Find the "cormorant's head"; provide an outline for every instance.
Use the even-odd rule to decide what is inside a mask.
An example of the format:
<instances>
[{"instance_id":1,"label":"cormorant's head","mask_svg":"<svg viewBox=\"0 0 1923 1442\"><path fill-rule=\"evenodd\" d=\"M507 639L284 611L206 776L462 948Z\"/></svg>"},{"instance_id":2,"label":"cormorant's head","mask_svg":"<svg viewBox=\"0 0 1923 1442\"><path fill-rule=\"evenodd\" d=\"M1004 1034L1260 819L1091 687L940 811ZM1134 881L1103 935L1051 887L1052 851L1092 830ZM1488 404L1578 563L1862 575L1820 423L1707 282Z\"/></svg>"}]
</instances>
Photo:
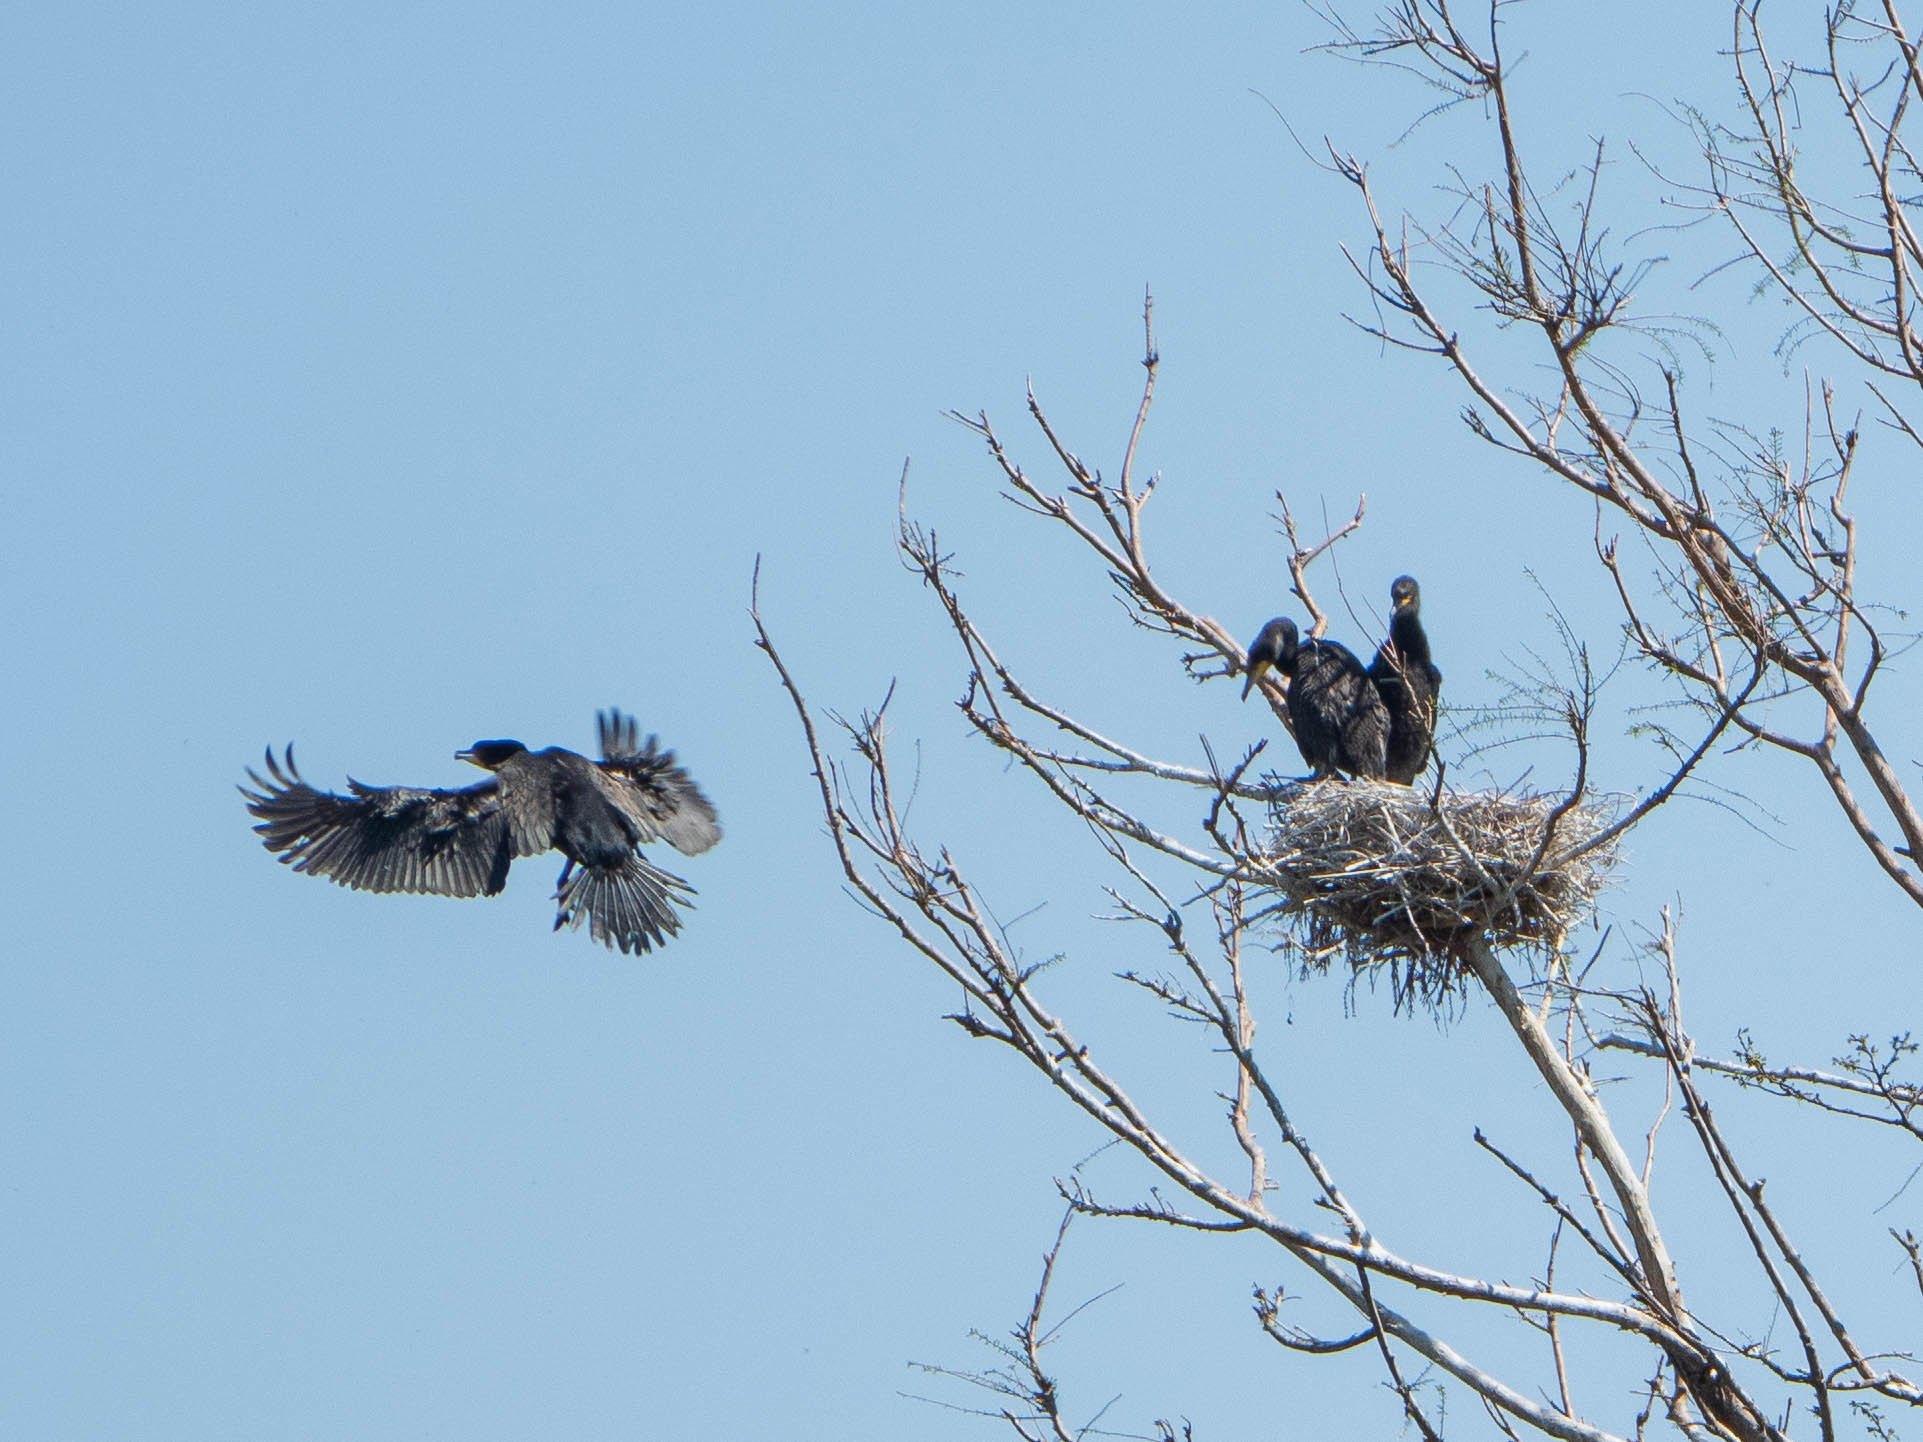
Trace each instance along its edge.
<instances>
[{"instance_id":1,"label":"cormorant's head","mask_svg":"<svg viewBox=\"0 0 1923 1442\"><path fill-rule=\"evenodd\" d=\"M527 748L520 741L507 739L477 741L470 748L456 753L456 759L462 760L491 771L497 770L516 756L525 753Z\"/></svg>"},{"instance_id":2,"label":"cormorant's head","mask_svg":"<svg viewBox=\"0 0 1923 1442\"><path fill-rule=\"evenodd\" d=\"M1404 575L1399 577L1392 583L1391 592L1392 605L1395 614L1415 614L1419 611L1420 595L1418 583L1412 576Z\"/></svg>"},{"instance_id":3,"label":"cormorant's head","mask_svg":"<svg viewBox=\"0 0 1923 1442\"><path fill-rule=\"evenodd\" d=\"M1286 617L1278 617L1267 623L1249 652L1245 665L1246 676L1243 695L1245 699L1266 670L1272 665L1285 675L1292 675L1298 650L1298 631L1293 621Z\"/></svg>"}]
</instances>

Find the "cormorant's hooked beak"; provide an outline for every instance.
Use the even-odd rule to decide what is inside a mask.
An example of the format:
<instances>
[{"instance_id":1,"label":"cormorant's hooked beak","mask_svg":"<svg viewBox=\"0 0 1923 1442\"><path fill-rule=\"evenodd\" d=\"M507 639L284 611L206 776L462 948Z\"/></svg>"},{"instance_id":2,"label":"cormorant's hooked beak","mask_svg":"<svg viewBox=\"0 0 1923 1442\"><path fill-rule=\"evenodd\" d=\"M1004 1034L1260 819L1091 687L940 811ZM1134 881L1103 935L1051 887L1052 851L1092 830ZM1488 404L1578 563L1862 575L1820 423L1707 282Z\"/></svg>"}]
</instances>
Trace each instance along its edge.
<instances>
[{"instance_id":1,"label":"cormorant's hooked beak","mask_svg":"<svg viewBox=\"0 0 1923 1442\"><path fill-rule=\"evenodd\" d=\"M1246 665L1246 677L1241 699L1245 700L1261 678L1270 668L1272 663L1267 656L1250 657Z\"/></svg>"}]
</instances>

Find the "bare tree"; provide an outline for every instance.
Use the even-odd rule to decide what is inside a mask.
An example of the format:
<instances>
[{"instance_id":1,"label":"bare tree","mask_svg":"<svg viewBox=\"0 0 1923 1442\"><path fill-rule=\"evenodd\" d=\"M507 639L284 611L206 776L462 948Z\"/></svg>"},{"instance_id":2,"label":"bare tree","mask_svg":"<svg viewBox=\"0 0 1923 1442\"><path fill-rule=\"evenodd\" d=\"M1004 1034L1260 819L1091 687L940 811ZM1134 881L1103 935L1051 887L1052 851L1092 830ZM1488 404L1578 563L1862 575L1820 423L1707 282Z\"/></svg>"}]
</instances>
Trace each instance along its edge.
<instances>
[{"instance_id":1,"label":"bare tree","mask_svg":"<svg viewBox=\"0 0 1923 1442\"><path fill-rule=\"evenodd\" d=\"M1463 416L1475 434L1573 496L1621 607L1620 631L1693 722L1663 729L1664 771L1633 779L1641 802L1614 810L1593 791L1589 740L1597 691L1582 659L1536 699L1568 734L1572 783L1541 797L1461 792L1441 773L1416 788L1280 780L1262 749L1194 766L1162 761L1070 714L1004 660L963 603L949 557L903 507L899 552L936 601L966 661L966 721L1084 826L1110 867L1114 905L1167 949L1171 969L1123 973L1166 1014L1207 1029L1218 1053L1233 1172L1137 1099L1139 1090L1050 998L1047 975L1015 952L957 856L910 831L882 707L836 723L855 759L836 761L756 605L757 634L801 720L831 838L854 894L962 992L956 1025L1004 1048L1163 1179L1139 1198L1115 1202L1074 1178L1061 1183L1072 1214L1264 1238L1354 1313L1355 1329L1323 1338L1294 1325L1280 1288L1257 1293L1257 1322L1280 1346L1308 1357L1369 1347L1413 1431L1439 1438L1444 1424L1415 1373L1447 1375L1479 1401L1496 1430L1579 1440L1637 1436L1665 1426L1693 1439L1895 1434L1889 1409L1923 1408L1914 1336L1862 1336L1717 1119L1715 1089L1734 1086L1848 1127L1870 1121L1898 1146L1923 1140L1923 1090L1903 1076L1916 1044L1858 1036L1828 1065L1774 1063L1746 1041L1732 1056L1702 1055L1685 1021L1677 936L1665 913L1643 954L1654 983L1615 979L1568 944L1620 837L1678 794L1713 755L1738 788L1746 751L1775 750L1809 765L1882 875L1923 904L1923 817L1880 735L1874 700L1899 638L1857 584L1861 540L1847 492L1865 449L1844 390L1860 386L1901 445L1923 444L1903 383L1923 384L1916 292L1923 179L1903 137L1909 104L1923 97L1923 63L1893 5L1840 5L1827 14L1821 55L1793 66L1771 54L1755 0L1733 5L1730 56L1741 107L1733 118L1684 109L1702 170L1664 178L1670 202L1722 235L1722 253L1797 307L1787 340L1838 367L1789 426L1700 421L1637 304L1649 268L1612 239L1601 147L1578 170L1574 204L1550 206L1533 179L1511 93L1501 0L1465 25L1443 0L1397 0L1367 29L1328 15L1338 55L1398 66L1487 121L1487 179L1457 163L1448 213L1436 222L1385 207L1362 160L1330 144L1325 163L1359 200L1368 238L1350 257L1372 306L1359 323L1389 344L1435 355L1469 395ZM1541 1210L1548 1263L1527 1285L1466 1273L1390 1246L1302 1131L1258 1044L1247 966L1283 934L1303 967L1391 975L1398 1005L1439 1006L1486 994L1571 1132L1568 1172L1554 1177L1476 1138ZM1179 665L1202 682L1241 674L1243 646L1227 628L1167 589L1151 567L1145 519L1156 485L1136 468L1160 362L1146 314L1145 388L1117 468L1105 476L1064 443L1031 391L1027 405L1059 480L1031 476L986 415L958 418L984 441L1006 498L1025 515L1071 532L1139 626L1175 640ZM1730 1284L1689 1277L1651 1194L1655 1134L1672 1101L1758 1287L1795 1338L1779 1352ZM1027 1438L1079 1436L1039 1355L1059 1238L1002 1369L968 1376L1004 1399L990 1412ZM1612 1118L1590 1068L1604 1051L1648 1067L1668 1100L1656 1117ZM1641 1399L1614 1408L1576 1394L1586 1357L1626 1341L1643 1357ZM1523 1320L1543 1341L1529 1359L1476 1357L1456 1324L1478 1309ZM1282 501L1293 592L1321 630L1310 567L1365 518L1305 538ZM1828 114L1855 144L1852 172L1808 175L1796 145L1811 112ZM1499 381L1474 352L1498 328L1531 338L1537 387ZM1923 1242L1898 1229L1874 1262L1923 1296ZM1308 1183L1313 1213L1274 1204L1284 1171ZM1651 1137L1632 1156L1625 1126Z\"/></svg>"}]
</instances>

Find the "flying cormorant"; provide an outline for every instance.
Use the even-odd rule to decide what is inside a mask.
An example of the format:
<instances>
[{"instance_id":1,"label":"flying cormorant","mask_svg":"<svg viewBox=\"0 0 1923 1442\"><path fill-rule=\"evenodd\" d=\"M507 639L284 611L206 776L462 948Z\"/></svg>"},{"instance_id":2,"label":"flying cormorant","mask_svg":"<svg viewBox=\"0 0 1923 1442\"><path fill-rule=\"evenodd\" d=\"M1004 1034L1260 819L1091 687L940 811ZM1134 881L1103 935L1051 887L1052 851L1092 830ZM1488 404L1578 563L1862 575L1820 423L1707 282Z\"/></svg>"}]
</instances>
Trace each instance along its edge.
<instances>
[{"instance_id":1,"label":"flying cormorant","mask_svg":"<svg viewBox=\"0 0 1923 1442\"><path fill-rule=\"evenodd\" d=\"M1435 729L1441 672L1433 665L1428 641L1420 620L1420 590L1415 578L1405 575L1391 584L1392 614L1389 639L1379 648L1367 673L1379 691L1390 718L1385 775L1392 782L1410 786L1427 763Z\"/></svg>"},{"instance_id":2,"label":"flying cormorant","mask_svg":"<svg viewBox=\"0 0 1923 1442\"><path fill-rule=\"evenodd\" d=\"M567 858L557 885L557 929L587 921L593 938L624 952L645 952L680 929L677 909L693 891L685 881L652 865L636 848L659 838L690 856L708 850L722 837L714 809L689 776L650 735L642 745L634 719L612 711L596 715L603 760L596 762L560 747L531 752L517 740L482 740L455 756L494 773L474 786L451 790L366 786L350 778L347 797L314 789L300 779L289 745L283 763L266 751L267 779L248 769L255 789L240 788L266 847L294 868L357 889L467 897L500 893L513 859L554 849Z\"/></svg>"},{"instance_id":3,"label":"flying cormorant","mask_svg":"<svg viewBox=\"0 0 1923 1442\"><path fill-rule=\"evenodd\" d=\"M1296 625L1287 617L1278 617L1268 622L1247 655L1244 699L1270 665L1289 678L1286 706L1297 745L1318 780L1341 770L1363 778L1383 777L1390 721L1381 697L1356 656L1339 644L1314 638L1299 641Z\"/></svg>"}]
</instances>

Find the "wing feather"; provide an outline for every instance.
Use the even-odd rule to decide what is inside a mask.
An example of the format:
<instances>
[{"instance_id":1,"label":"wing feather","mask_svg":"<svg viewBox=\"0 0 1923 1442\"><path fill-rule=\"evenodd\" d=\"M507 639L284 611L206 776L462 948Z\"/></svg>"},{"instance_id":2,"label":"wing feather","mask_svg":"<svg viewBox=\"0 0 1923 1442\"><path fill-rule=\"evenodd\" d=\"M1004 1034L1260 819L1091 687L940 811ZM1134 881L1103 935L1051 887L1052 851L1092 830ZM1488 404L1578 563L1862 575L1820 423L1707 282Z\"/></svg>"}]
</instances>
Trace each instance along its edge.
<instances>
[{"instance_id":1,"label":"wing feather","mask_svg":"<svg viewBox=\"0 0 1923 1442\"><path fill-rule=\"evenodd\" d=\"M264 845L296 870L325 877L347 887L378 892L409 892L461 897L496 894L504 884L512 850L497 783L491 779L469 788L450 790L368 786L350 779L348 796L316 790L300 777L289 745L283 763L267 750L266 777L248 769L254 789L240 788Z\"/></svg>"},{"instance_id":2,"label":"wing feather","mask_svg":"<svg viewBox=\"0 0 1923 1442\"><path fill-rule=\"evenodd\" d=\"M661 838L685 854L696 855L714 846L722 836L715 809L686 771L676 763L672 752L659 749L656 736L650 735L642 743L635 720L616 710L596 714L603 759L597 764L604 779L604 794L641 829L640 842Z\"/></svg>"},{"instance_id":3,"label":"wing feather","mask_svg":"<svg viewBox=\"0 0 1923 1442\"><path fill-rule=\"evenodd\" d=\"M1388 712L1389 724L1385 773L1388 780L1410 785L1427 764L1436 727L1441 673L1433 664L1402 656L1392 638L1381 645L1368 672Z\"/></svg>"},{"instance_id":4,"label":"wing feather","mask_svg":"<svg viewBox=\"0 0 1923 1442\"><path fill-rule=\"evenodd\" d=\"M1319 639L1305 644L1288 692L1288 702L1299 745L1311 765L1335 767L1359 776L1378 778L1384 776L1390 717L1378 689L1355 655L1339 644Z\"/></svg>"}]
</instances>

